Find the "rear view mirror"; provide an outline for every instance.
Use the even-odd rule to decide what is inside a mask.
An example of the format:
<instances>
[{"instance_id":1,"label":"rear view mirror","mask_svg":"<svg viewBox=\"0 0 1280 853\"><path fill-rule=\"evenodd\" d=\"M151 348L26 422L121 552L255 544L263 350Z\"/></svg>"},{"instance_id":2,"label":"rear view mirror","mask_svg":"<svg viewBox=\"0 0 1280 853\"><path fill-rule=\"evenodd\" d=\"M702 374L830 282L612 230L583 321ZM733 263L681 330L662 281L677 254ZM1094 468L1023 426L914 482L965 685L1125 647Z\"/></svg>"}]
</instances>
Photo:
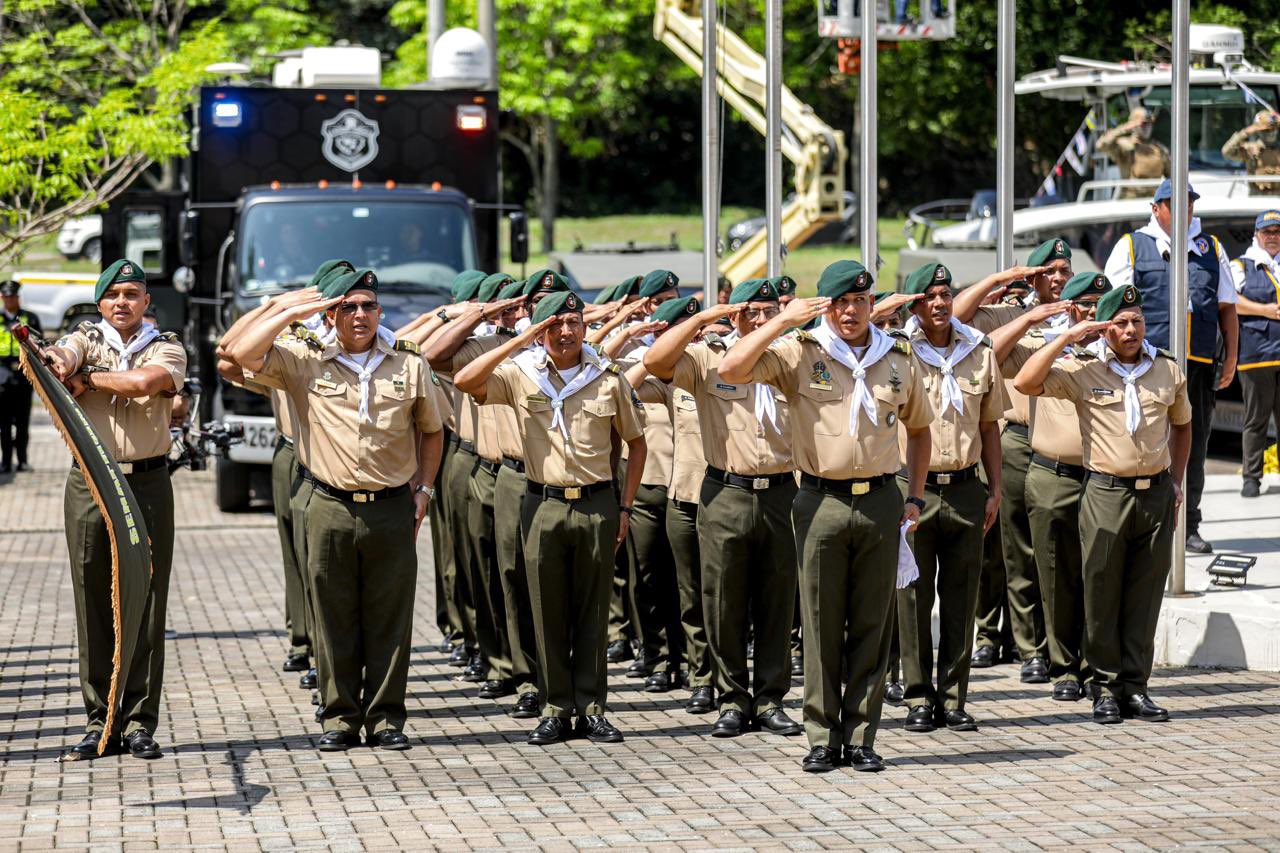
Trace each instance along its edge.
<instances>
[{"instance_id":1,"label":"rear view mirror","mask_svg":"<svg viewBox=\"0 0 1280 853\"><path fill-rule=\"evenodd\" d=\"M511 261L515 264L524 264L529 258L528 238L528 220L526 214L522 212L513 212L508 215L510 230L510 237L509 241Z\"/></svg>"},{"instance_id":2,"label":"rear view mirror","mask_svg":"<svg viewBox=\"0 0 1280 853\"><path fill-rule=\"evenodd\" d=\"M179 251L181 262L184 266L193 267L198 264L198 241L199 215L197 211L188 210L182 212L179 239Z\"/></svg>"}]
</instances>

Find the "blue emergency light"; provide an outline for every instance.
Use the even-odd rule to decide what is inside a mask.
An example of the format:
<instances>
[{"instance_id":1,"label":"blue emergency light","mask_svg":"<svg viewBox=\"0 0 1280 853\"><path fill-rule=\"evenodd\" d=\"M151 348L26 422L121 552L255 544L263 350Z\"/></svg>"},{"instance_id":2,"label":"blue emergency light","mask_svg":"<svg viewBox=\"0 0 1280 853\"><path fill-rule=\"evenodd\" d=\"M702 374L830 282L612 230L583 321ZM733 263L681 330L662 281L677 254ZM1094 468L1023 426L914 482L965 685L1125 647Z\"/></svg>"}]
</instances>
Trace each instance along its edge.
<instances>
[{"instance_id":1,"label":"blue emergency light","mask_svg":"<svg viewBox=\"0 0 1280 853\"><path fill-rule=\"evenodd\" d=\"M228 128L239 127L242 121L242 108L239 102L222 100L214 103L212 115L212 123L215 127Z\"/></svg>"}]
</instances>

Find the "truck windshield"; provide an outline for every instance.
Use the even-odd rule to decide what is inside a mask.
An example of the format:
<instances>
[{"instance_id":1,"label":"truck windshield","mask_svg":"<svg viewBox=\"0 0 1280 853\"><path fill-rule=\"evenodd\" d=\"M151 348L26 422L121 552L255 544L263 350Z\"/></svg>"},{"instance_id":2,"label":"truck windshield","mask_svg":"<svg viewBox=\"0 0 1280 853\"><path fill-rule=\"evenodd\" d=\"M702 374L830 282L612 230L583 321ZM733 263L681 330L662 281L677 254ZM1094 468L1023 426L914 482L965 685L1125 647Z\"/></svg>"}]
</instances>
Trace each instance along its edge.
<instances>
[{"instance_id":1,"label":"truck windshield","mask_svg":"<svg viewBox=\"0 0 1280 853\"><path fill-rule=\"evenodd\" d=\"M238 260L242 291L249 294L305 285L321 262L339 257L349 260L359 269L374 269L383 288L410 291L446 291L458 272L476 267L476 253L470 218L464 208L456 204L403 201L353 201L344 199L323 202L289 201L250 205L241 222Z\"/></svg>"},{"instance_id":2,"label":"truck windshield","mask_svg":"<svg viewBox=\"0 0 1280 853\"><path fill-rule=\"evenodd\" d=\"M1199 85L1190 87L1190 138L1189 159L1191 168L1235 169L1240 165L1225 158L1221 150L1232 134L1251 124L1260 107L1250 102L1244 92L1237 88ZM1171 138L1171 92L1169 87L1154 87L1140 98L1143 106L1155 115L1152 137L1167 144ZM1108 105L1114 122L1122 122L1128 118L1129 106L1124 96L1114 96ZM1253 87L1259 96L1275 104L1276 87L1272 85L1258 85Z\"/></svg>"}]
</instances>

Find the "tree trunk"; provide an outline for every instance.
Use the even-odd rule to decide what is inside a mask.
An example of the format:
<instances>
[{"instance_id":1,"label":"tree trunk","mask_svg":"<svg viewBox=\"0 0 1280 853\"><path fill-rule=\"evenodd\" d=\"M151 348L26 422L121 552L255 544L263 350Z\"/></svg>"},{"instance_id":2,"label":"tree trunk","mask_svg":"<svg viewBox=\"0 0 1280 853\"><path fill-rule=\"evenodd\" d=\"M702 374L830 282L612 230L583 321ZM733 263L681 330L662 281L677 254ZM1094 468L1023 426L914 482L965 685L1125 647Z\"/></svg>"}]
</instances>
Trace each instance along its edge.
<instances>
[{"instance_id":1,"label":"tree trunk","mask_svg":"<svg viewBox=\"0 0 1280 853\"><path fill-rule=\"evenodd\" d=\"M558 207L559 183L557 121L547 116L543 118L543 124L541 136L542 150L541 189L539 200L539 214L543 229L542 244L542 252L549 253L555 250L554 227Z\"/></svg>"}]
</instances>

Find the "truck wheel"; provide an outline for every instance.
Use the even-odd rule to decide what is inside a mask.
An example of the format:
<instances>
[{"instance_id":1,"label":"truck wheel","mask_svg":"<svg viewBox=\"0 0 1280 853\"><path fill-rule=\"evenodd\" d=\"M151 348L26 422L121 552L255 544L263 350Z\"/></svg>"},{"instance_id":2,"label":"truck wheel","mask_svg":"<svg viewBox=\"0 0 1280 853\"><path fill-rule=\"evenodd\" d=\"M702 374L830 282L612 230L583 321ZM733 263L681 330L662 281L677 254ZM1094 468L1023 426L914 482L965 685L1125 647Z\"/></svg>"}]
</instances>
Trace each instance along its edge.
<instances>
[{"instance_id":1,"label":"truck wheel","mask_svg":"<svg viewBox=\"0 0 1280 853\"><path fill-rule=\"evenodd\" d=\"M238 512L248 509L250 498L250 467L224 458L217 458L215 466L215 498L218 509L223 512Z\"/></svg>"},{"instance_id":2,"label":"truck wheel","mask_svg":"<svg viewBox=\"0 0 1280 853\"><path fill-rule=\"evenodd\" d=\"M95 264L101 262L102 253L101 242L100 238L90 238L84 244L82 248L81 254L83 258Z\"/></svg>"}]
</instances>

